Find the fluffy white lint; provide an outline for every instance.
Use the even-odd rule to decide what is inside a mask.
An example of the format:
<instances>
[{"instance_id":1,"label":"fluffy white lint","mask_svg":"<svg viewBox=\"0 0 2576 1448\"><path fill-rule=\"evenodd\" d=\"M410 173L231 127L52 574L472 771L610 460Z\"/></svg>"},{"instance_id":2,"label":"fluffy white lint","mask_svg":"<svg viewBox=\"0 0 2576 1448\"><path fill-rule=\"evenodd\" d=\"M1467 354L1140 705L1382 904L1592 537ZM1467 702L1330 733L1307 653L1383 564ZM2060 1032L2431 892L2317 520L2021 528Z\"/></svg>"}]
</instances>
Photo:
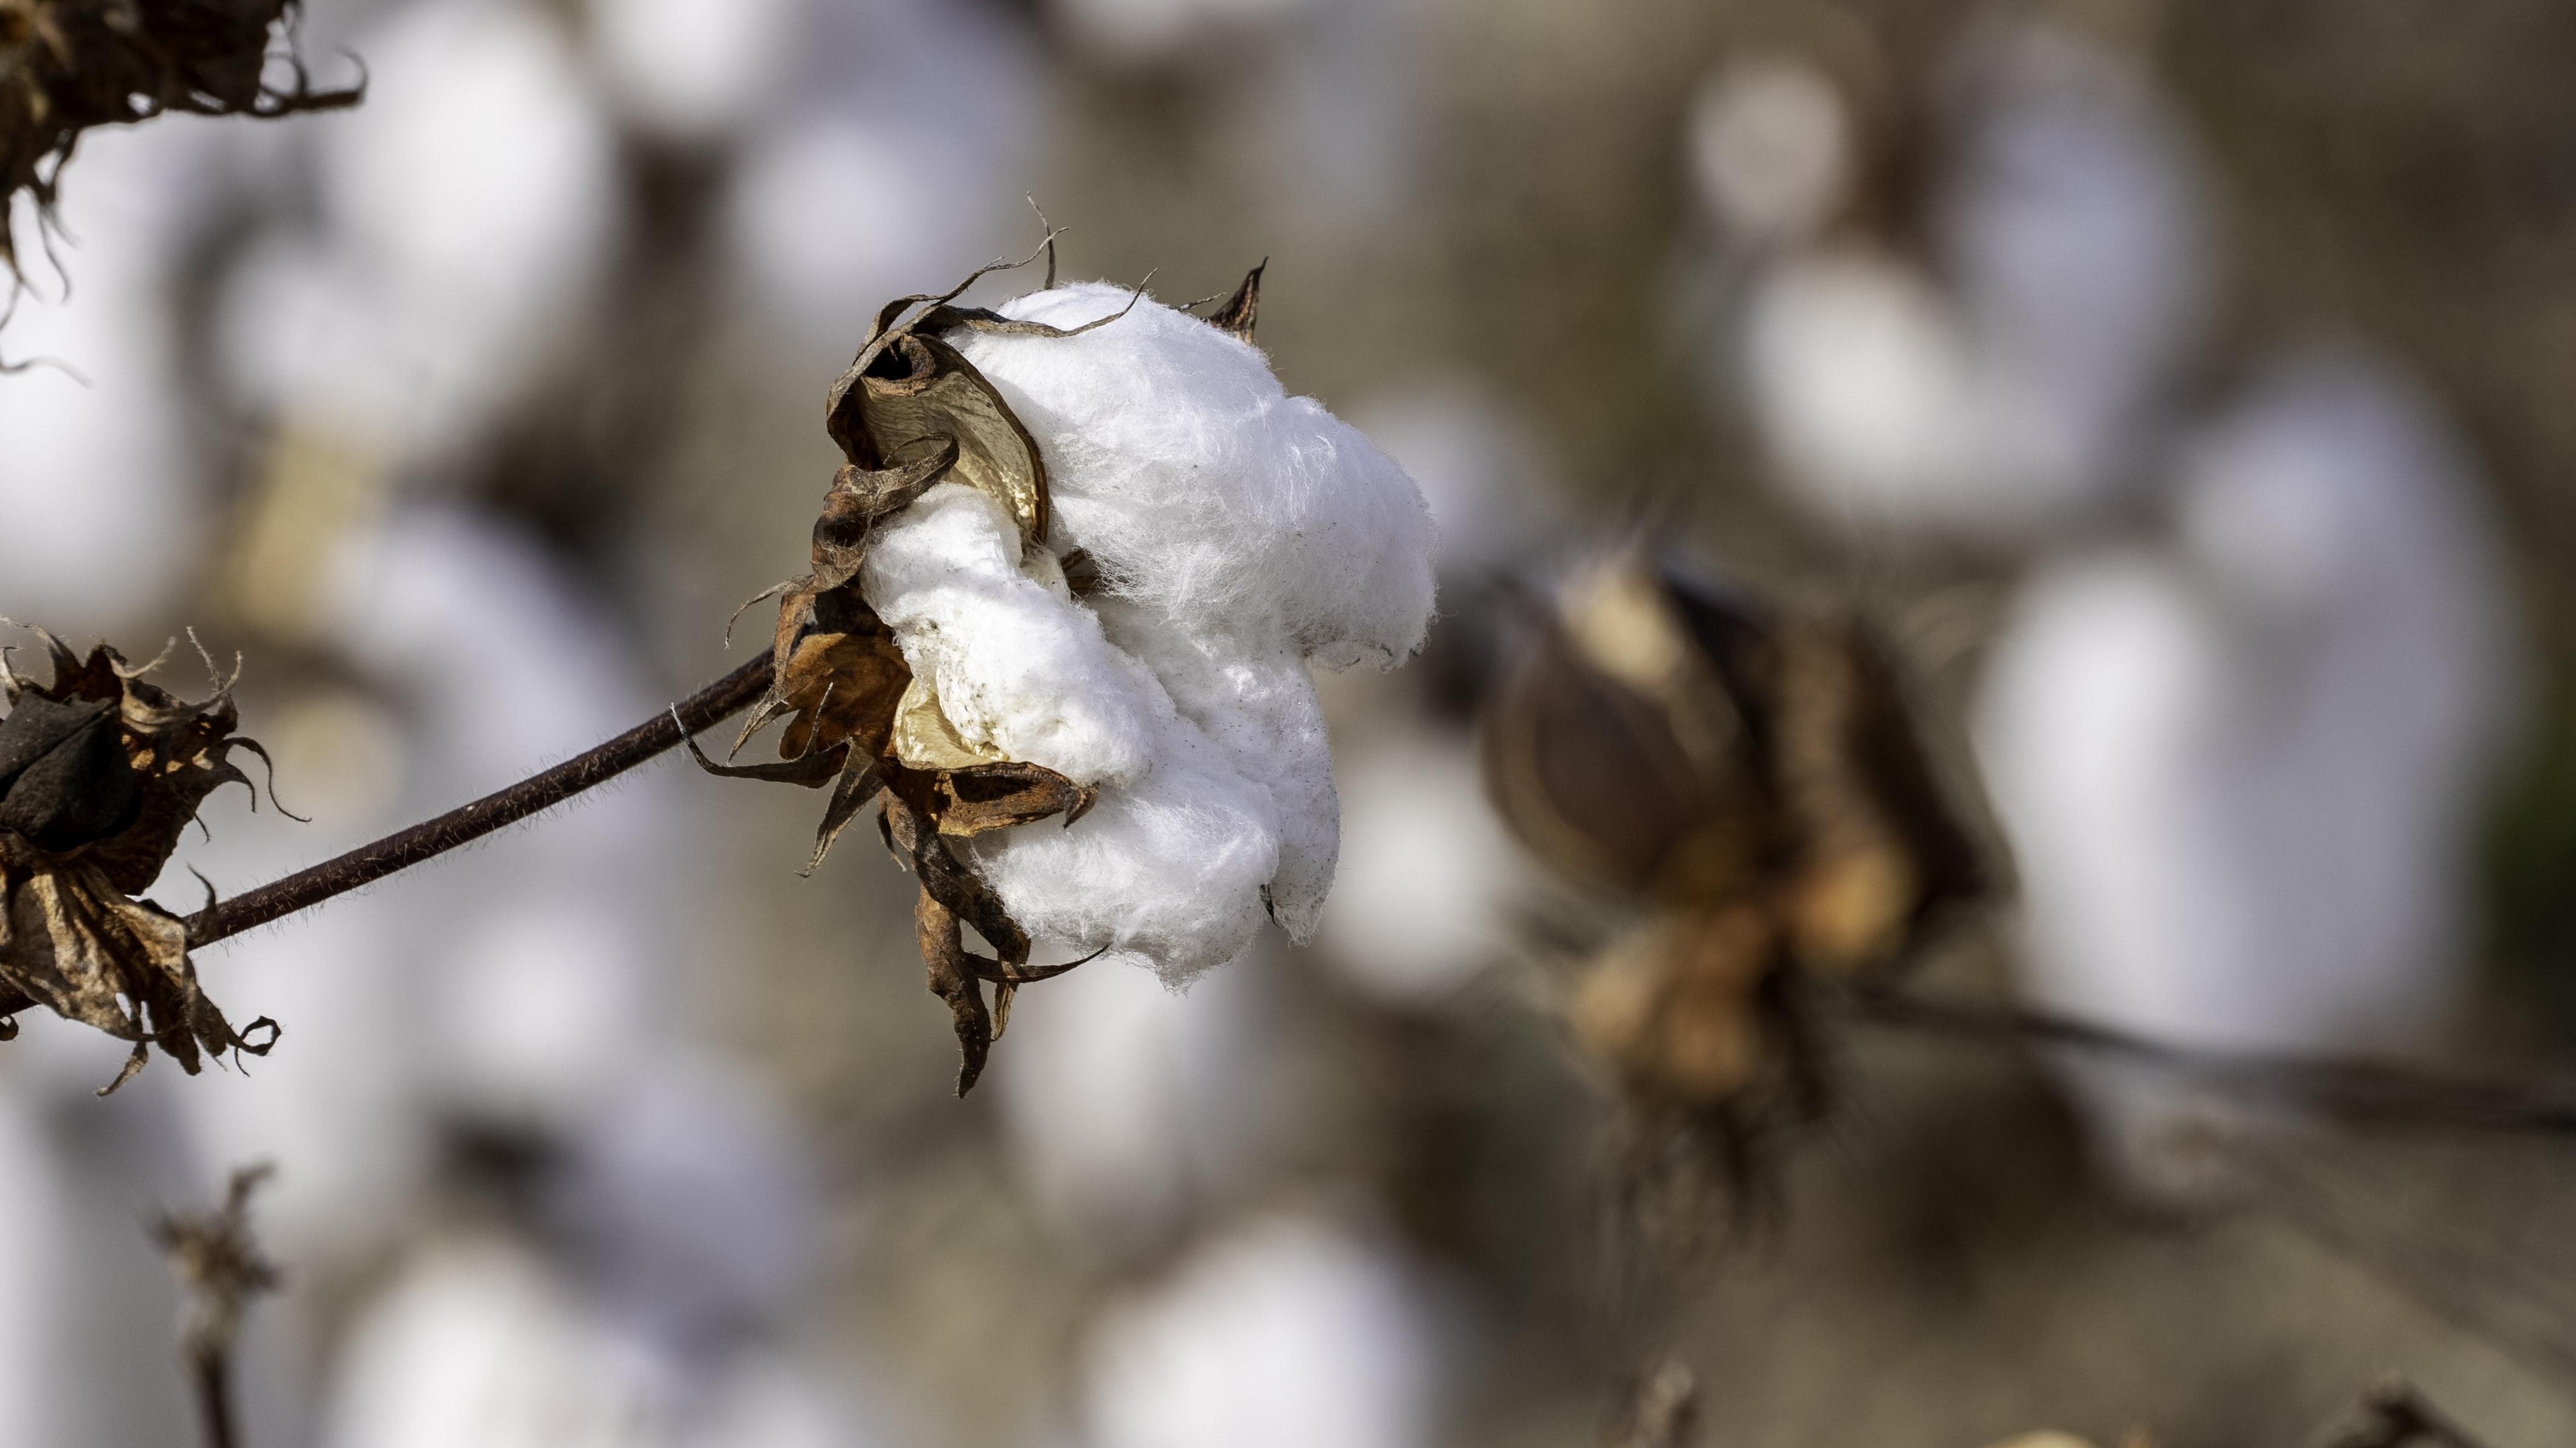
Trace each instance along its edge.
<instances>
[{"instance_id":1,"label":"fluffy white lint","mask_svg":"<svg viewBox=\"0 0 2576 1448\"><path fill-rule=\"evenodd\" d=\"M1268 913L1300 942L1310 933L1333 875L1340 829L1325 724L1307 666L1397 665L1420 645L1432 607L1432 523L1420 492L1392 460L1312 399L1287 396L1258 349L1192 316L1147 300L1112 324L1070 339L961 333L960 350L990 379L1037 441L1048 470L1054 517L1046 547L1025 549L999 504L957 483L936 487L882 530L862 578L863 590L964 739L1102 789L1098 806L1070 829L1052 821L983 837L972 845L974 863L1032 935L1140 959L1176 984L1242 953ZM1023 297L1002 309L1014 317L1070 327L1118 311L1127 294L1104 284L1077 284ZM1060 565L1079 551L1099 573L1099 589L1077 598Z\"/></svg>"}]
</instances>

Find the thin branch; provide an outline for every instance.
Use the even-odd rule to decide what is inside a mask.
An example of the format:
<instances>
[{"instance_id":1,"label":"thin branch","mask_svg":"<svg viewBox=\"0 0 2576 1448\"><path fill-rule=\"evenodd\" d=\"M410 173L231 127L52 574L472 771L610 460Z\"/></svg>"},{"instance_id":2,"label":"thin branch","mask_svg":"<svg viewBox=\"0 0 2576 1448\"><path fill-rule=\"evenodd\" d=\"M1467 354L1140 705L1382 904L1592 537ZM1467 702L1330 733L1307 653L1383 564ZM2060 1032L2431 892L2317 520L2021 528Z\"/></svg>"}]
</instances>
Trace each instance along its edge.
<instances>
[{"instance_id":1,"label":"thin branch","mask_svg":"<svg viewBox=\"0 0 2576 1448\"><path fill-rule=\"evenodd\" d=\"M774 664L766 652L643 723L571 760L423 823L205 909L188 920L191 947L212 944L308 908L465 845L568 800L646 762L750 706L769 686ZM0 1019L30 1008L34 1003L18 992L0 986Z\"/></svg>"},{"instance_id":2,"label":"thin branch","mask_svg":"<svg viewBox=\"0 0 2576 1448\"><path fill-rule=\"evenodd\" d=\"M749 706L769 686L773 665L765 653L676 705L585 753L530 778L423 823L208 908L189 920L191 946L205 946L292 914L458 848L568 800L654 758Z\"/></svg>"},{"instance_id":3,"label":"thin branch","mask_svg":"<svg viewBox=\"0 0 2576 1448\"><path fill-rule=\"evenodd\" d=\"M1946 999L1891 987L1860 987L1839 997L1859 1019L1882 1025L1981 1041L2069 1049L2198 1080L2234 1094L2295 1100L2345 1120L2559 1136L2576 1135L2576 1100L2522 1086L2421 1071L2380 1062L2212 1051L2137 1036L2105 1025L2017 1005Z\"/></svg>"}]
</instances>

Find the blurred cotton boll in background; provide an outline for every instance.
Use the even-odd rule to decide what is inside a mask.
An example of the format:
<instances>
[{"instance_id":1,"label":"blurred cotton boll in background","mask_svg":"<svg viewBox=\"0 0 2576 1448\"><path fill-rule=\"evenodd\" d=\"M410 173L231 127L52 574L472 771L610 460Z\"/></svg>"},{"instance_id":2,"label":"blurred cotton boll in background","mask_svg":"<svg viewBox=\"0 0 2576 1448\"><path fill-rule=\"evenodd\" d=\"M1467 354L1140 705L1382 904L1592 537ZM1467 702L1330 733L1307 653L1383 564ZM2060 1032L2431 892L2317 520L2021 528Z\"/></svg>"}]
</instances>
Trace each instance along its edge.
<instances>
[{"instance_id":1,"label":"blurred cotton boll in background","mask_svg":"<svg viewBox=\"0 0 2576 1448\"><path fill-rule=\"evenodd\" d=\"M2028 988L2035 999L2155 1038L2224 1049L2324 1054L2420 1049L2438 1040L2463 985L2465 878L2475 801L2516 704L2514 653L2496 584L2495 543L2468 471L2427 403L2390 371L2346 354L2322 353L2281 360L2185 450L2172 540L2068 558L2034 578L1996 652L1977 713L1978 750L2024 880ZM2200 1114L2165 1085L2083 1073L2112 1155L2156 1188L2189 1166L2172 1150Z\"/></svg>"},{"instance_id":2,"label":"blurred cotton boll in background","mask_svg":"<svg viewBox=\"0 0 2576 1448\"><path fill-rule=\"evenodd\" d=\"M1832 232L1756 267L1746 286L1738 362L1743 399L1790 494L1823 518L1869 536L2018 544L2092 520L2138 485L2177 366L2198 338L2212 271L2197 164L2181 128L2129 58L2059 31L2032 26L1973 30L1960 44L1945 95L1931 113L1950 144L1936 152L1920 223L1930 243L1920 252L1901 233ZM1726 80L1700 106L1699 168L1712 205L1747 241L1796 236L1830 205L1844 147L1835 93L1818 72L1769 67Z\"/></svg>"},{"instance_id":3,"label":"blurred cotton boll in background","mask_svg":"<svg viewBox=\"0 0 2576 1448\"><path fill-rule=\"evenodd\" d=\"M1453 1352L1436 1297L1417 1267L1375 1235L1320 1215L1253 1218L1200 1247L1160 1286L1112 1308L1095 1325L1086 1347L1085 1442L1088 1448L1424 1448L1439 1441L1447 1360Z\"/></svg>"},{"instance_id":4,"label":"blurred cotton boll in background","mask_svg":"<svg viewBox=\"0 0 2576 1448\"><path fill-rule=\"evenodd\" d=\"M1701 87L1692 104L1688 142L1697 190L1738 245L1757 246L1798 241L1816 236L1848 201L1855 182L1854 119L1845 97L1830 77L1793 55L1768 55L1737 60Z\"/></svg>"},{"instance_id":5,"label":"blurred cotton boll in background","mask_svg":"<svg viewBox=\"0 0 2576 1448\"><path fill-rule=\"evenodd\" d=\"M684 143L706 143L736 134L763 109L771 86L789 59L799 20L813 7L810 0L601 0L586 9L595 55L622 110L645 128Z\"/></svg>"},{"instance_id":6,"label":"blurred cotton boll in background","mask_svg":"<svg viewBox=\"0 0 2576 1448\"><path fill-rule=\"evenodd\" d=\"M216 211L222 179L241 171L239 148L207 125L179 118L165 127L109 127L83 141L80 167L63 184L58 274L33 244L21 253L34 285L14 297L0 340L0 361L25 369L0 375L0 613L40 620L72 637L127 625L169 602L205 514L213 464L195 431L198 396L181 370L176 300L187 241ZM33 204L19 198L20 236L36 236Z\"/></svg>"},{"instance_id":7,"label":"blurred cotton boll in background","mask_svg":"<svg viewBox=\"0 0 2576 1448\"><path fill-rule=\"evenodd\" d=\"M1257 952L1254 958L1176 993L1142 970L1087 965L1025 996L1014 1009L1006 1051L998 1053L993 1071L1013 1152L1036 1194L1071 1240L1091 1250L1120 1254L1156 1250L1213 1210L1240 1198L1256 1175L1274 1164L1277 1131L1276 952Z\"/></svg>"},{"instance_id":8,"label":"blurred cotton boll in background","mask_svg":"<svg viewBox=\"0 0 2576 1448\"><path fill-rule=\"evenodd\" d=\"M444 462L481 439L497 412L556 354L592 299L620 210L613 129L561 19L505 0L418 0L356 38L371 71L366 104L305 132L315 149L313 225L280 219L241 263L225 303L224 349L248 403L400 464Z\"/></svg>"},{"instance_id":9,"label":"blurred cotton boll in background","mask_svg":"<svg viewBox=\"0 0 2576 1448\"><path fill-rule=\"evenodd\" d=\"M789 56L770 82L755 129L744 136L721 203L731 281L784 368L816 372L847 364L877 307L893 296L937 288L1005 250L1024 250L1032 221L1022 197L1036 188L1053 87L1026 35L986 8L935 0L842 0L797 6L789 27Z\"/></svg>"}]
</instances>

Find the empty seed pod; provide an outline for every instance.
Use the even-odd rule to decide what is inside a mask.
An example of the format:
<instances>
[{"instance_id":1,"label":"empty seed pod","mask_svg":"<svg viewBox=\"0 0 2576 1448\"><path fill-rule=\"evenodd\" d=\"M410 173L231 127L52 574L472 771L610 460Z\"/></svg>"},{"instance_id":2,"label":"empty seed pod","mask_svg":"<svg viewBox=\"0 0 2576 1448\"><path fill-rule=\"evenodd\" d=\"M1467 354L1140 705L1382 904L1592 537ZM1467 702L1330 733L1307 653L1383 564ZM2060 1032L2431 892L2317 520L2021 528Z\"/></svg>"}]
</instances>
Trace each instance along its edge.
<instances>
[{"instance_id":1,"label":"empty seed pod","mask_svg":"<svg viewBox=\"0 0 2576 1448\"><path fill-rule=\"evenodd\" d=\"M17 674L0 655L10 709L0 728L0 981L30 1000L134 1044L128 1063L107 1092L131 1078L156 1044L192 1075L201 1069L201 1055L237 1050L264 1055L276 1039L276 1024L264 1018L250 1025L256 1041L236 1032L195 979L186 921L136 894L151 887L206 798L223 785L250 783L228 756L237 746L267 758L255 742L234 733L238 717L225 679L205 702L187 703L150 684L114 650L101 644L84 660L51 635L35 630L51 656L55 678L45 686Z\"/></svg>"}]
</instances>

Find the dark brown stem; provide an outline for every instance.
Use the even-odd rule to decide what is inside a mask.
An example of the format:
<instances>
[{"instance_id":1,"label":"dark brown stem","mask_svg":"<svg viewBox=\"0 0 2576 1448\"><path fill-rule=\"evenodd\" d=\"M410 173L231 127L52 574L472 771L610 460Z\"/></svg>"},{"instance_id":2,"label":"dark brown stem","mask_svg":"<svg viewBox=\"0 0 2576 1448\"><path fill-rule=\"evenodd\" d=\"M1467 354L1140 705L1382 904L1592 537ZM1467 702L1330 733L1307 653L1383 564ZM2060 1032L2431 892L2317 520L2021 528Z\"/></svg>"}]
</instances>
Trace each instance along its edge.
<instances>
[{"instance_id":1,"label":"dark brown stem","mask_svg":"<svg viewBox=\"0 0 2576 1448\"><path fill-rule=\"evenodd\" d=\"M1858 988L1843 997L1860 1018L1880 1024L1970 1039L2059 1048L2199 1080L2235 1094L2303 1103L2345 1120L2557 1135L2576 1135L2576 1101L2508 1084L2421 1072L2378 1062L2210 1051L2142 1038L2102 1025L2016 1005L1941 999L1918 992L1879 986Z\"/></svg>"},{"instance_id":2,"label":"dark brown stem","mask_svg":"<svg viewBox=\"0 0 2576 1448\"><path fill-rule=\"evenodd\" d=\"M460 847L570 799L676 747L685 736L699 733L748 707L764 692L772 676L772 661L764 654L641 724L564 763L442 815L236 897L216 903L188 920L192 948L214 943L313 906ZM35 1004L20 992L0 985L0 1021Z\"/></svg>"},{"instance_id":3,"label":"dark brown stem","mask_svg":"<svg viewBox=\"0 0 2576 1448\"><path fill-rule=\"evenodd\" d=\"M239 1448L231 1397L228 1355L220 1346L209 1343L193 1345L189 1354L206 1442L209 1448Z\"/></svg>"},{"instance_id":4,"label":"dark brown stem","mask_svg":"<svg viewBox=\"0 0 2576 1448\"><path fill-rule=\"evenodd\" d=\"M416 826L209 907L189 920L191 946L205 946L263 925L451 851L568 800L666 752L691 736L747 708L768 686L773 665L765 654L714 682L671 709L562 764Z\"/></svg>"}]
</instances>

